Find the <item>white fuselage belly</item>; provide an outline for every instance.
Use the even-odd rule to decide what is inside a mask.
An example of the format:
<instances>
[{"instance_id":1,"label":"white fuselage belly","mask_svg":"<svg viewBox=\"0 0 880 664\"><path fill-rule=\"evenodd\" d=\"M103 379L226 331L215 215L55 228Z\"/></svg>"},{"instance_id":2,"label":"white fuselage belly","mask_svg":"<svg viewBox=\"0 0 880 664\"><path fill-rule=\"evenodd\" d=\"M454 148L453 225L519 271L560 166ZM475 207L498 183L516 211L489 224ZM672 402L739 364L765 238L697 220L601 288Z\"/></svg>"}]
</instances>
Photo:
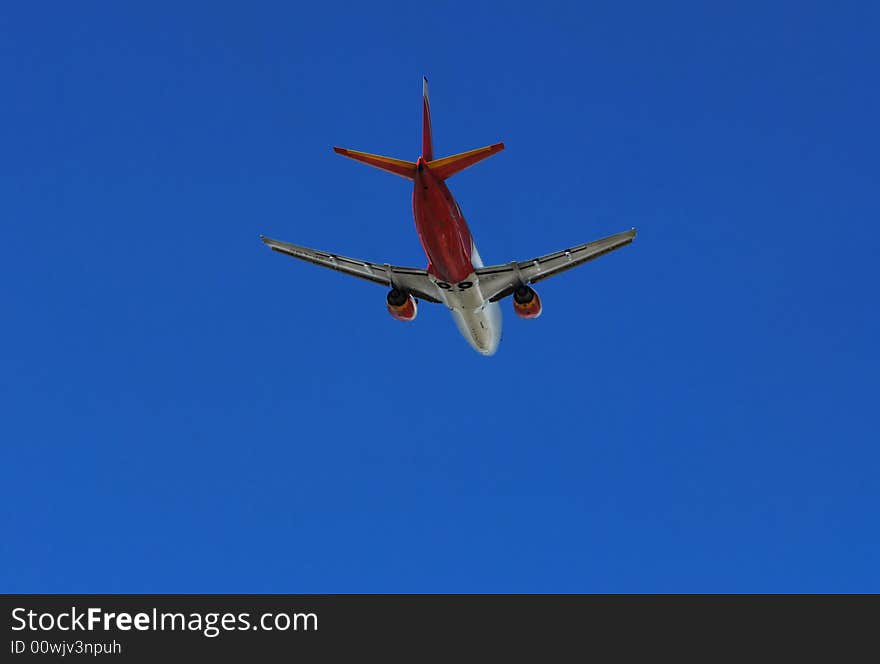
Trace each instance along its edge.
<instances>
[{"instance_id":1,"label":"white fuselage belly","mask_svg":"<svg viewBox=\"0 0 880 664\"><path fill-rule=\"evenodd\" d=\"M496 302L489 302L482 294L478 277L475 272L457 284L448 284L435 281L454 320L461 334L475 350L486 356L493 355L496 351L500 342L502 329L502 317L500 305ZM474 246L472 252L472 263L476 269L484 266L479 254Z\"/></svg>"},{"instance_id":2,"label":"white fuselage belly","mask_svg":"<svg viewBox=\"0 0 880 664\"><path fill-rule=\"evenodd\" d=\"M471 346L480 353L487 356L492 355L496 352L500 341L502 324L500 305L496 302L488 302L476 310L450 307L453 318L459 330Z\"/></svg>"}]
</instances>

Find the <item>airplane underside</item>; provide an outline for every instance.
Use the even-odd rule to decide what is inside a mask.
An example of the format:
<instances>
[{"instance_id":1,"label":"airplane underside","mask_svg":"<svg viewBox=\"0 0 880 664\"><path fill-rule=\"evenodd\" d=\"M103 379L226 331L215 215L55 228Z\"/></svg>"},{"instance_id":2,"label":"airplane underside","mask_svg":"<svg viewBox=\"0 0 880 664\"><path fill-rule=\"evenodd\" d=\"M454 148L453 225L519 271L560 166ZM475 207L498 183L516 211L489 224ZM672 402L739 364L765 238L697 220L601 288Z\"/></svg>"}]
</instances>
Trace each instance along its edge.
<instances>
[{"instance_id":1,"label":"airplane underside","mask_svg":"<svg viewBox=\"0 0 880 664\"><path fill-rule=\"evenodd\" d=\"M459 331L469 344L478 352L486 356L491 356L496 352L501 339L502 323L501 306L496 302L488 302L474 310L454 307L449 309Z\"/></svg>"},{"instance_id":2,"label":"airplane underside","mask_svg":"<svg viewBox=\"0 0 880 664\"><path fill-rule=\"evenodd\" d=\"M479 277L474 270L463 280L456 283L448 283L432 276L432 279L440 292L443 303L448 307L459 331L469 344L481 354L489 356L496 352L501 338L502 328L502 319L501 308L497 302L492 302L482 293ZM471 262L475 270L484 266L476 246L472 244Z\"/></svg>"},{"instance_id":3,"label":"airplane underside","mask_svg":"<svg viewBox=\"0 0 880 664\"><path fill-rule=\"evenodd\" d=\"M352 258L275 240L261 236L262 241L274 251L387 287L386 305L389 313L396 321L411 322L416 318L419 301L442 303L448 308L461 334L476 351L486 356L495 354L503 332L500 300L511 297L514 313L521 319L536 319L542 314L542 304L533 284L578 266L631 243L636 234L634 229L523 261L484 266L460 208L445 183L450 177L503 150L505 144L499 143L441 158L434 157L427 84L425 79L423 89L423 120L422 153L415 162L337 147L337 153L404 178L413 182L412 204L416 229L428 262L427 268L404 267Z\"/></svg>"}]
</instances>

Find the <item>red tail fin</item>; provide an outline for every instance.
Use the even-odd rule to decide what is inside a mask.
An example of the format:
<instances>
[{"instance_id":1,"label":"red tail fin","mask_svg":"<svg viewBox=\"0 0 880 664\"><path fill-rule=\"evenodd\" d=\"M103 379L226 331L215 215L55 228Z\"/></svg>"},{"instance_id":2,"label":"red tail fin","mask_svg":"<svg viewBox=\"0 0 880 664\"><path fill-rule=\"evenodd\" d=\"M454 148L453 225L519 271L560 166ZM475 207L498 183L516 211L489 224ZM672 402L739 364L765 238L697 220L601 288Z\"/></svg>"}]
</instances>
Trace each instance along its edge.
<instances>
[{"instance_id":1,"label":"red tail fin","mask_svg":"<svg viewBox=\"0 0 880 664\"><path fill-rule=\"evenodd\" d=\"M475 164L484 159L497 153L504 149L504 143L499 143L451 156L436 160L428 161L427 165L433 174L440 179L446 179L459 172Z\"/></svg>"},{"instance_id":2,"label":"red tail fin","mask_svg":"<svg viewBox=\"0 0 880 664\"><path fill-rule=\"evenodd\" d=\"M446 179L472 165L504 149L504 143L499 143L436 160L433 156L433 144L427 78L423 78L423 112L422 157L433 174L440 179ZM408 179L415 179L417 165L413 162L342 148L334 147L334 152Z\"/></svg>"},{"instance_id":3,"label":"red tail fin","mask_svg":"<svg viewBox=\"0 0 880 664\"><path fill-rule=\"evenodd\" d=\"M426 76L423 79L423 122L422 145L422 156L426 162L433 160L433 154L432 133L430 111L428 91L428 82Z\"/></svg>"}]
</instances>

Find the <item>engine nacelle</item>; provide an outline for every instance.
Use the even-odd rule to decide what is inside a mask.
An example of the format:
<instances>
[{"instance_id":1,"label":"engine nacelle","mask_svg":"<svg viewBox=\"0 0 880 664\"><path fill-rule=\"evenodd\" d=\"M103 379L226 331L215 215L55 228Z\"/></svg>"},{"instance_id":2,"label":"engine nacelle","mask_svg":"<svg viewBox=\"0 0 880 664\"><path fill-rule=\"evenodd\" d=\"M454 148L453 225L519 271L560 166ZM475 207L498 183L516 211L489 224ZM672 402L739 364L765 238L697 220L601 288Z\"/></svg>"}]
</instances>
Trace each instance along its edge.
<instances>
[{"instance_id":1,"label":"engine nacelle","mask_svg":"<svg viewBox=\"0 0 880 664\"><path fill-rule=\"evenodd\" d=\"M521 285L513 292L513 304L516 315L525 319L534 319L540 316L542 312L542 307L540 299L538 295L531 287L525 285Z\"/></svg>"},{"instance_id":2,"label":"engine nacelle","mask_svg":"<svg viewBox=\"0 0 880 664\"><path fill-rule=\"evenodd\" d=\"M417 300L411 295L394 287L388 294L386 300L387 308L391 316L397 320L407 322L414 320L417 314Z\"/></svg>"}]
</instances>

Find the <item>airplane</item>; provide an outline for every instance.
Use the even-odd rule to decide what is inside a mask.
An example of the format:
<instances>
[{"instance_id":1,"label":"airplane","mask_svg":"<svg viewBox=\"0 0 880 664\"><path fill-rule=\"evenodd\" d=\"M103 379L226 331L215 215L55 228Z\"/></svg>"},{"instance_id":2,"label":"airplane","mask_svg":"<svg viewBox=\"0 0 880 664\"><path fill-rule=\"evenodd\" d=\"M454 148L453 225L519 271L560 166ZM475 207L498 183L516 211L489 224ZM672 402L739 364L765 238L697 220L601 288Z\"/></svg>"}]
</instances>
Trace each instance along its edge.
<instances>
[{"instance_id":1,"label":"airplane","mask_svg":"<svg viewBox=\"0 0 880 664\"><path fill-rule=\"evenodd\" d=\"M437 159L434 154L427 78L423 78L422 153L415 162L335 147L336 153L410 180L413 184L412 205L416 229L428 261L426 269L379 264L278 241L261 235L260 239L274 251L386 286L390 289L386 297L387 310L395 320L409 322L416 318L419 300L443 304L449 309L461 334L474 349L485 357L496 353L501 337L502 319L499 301L512 295L514 314L525 319L537 319L542 312L542 302L531 285L632 243L636 233L634 229L525 261L488 266L484 265L462 212L445 181L461 171L503 150L504 144L500 143Z\"/></svg>"}]
</instances>

